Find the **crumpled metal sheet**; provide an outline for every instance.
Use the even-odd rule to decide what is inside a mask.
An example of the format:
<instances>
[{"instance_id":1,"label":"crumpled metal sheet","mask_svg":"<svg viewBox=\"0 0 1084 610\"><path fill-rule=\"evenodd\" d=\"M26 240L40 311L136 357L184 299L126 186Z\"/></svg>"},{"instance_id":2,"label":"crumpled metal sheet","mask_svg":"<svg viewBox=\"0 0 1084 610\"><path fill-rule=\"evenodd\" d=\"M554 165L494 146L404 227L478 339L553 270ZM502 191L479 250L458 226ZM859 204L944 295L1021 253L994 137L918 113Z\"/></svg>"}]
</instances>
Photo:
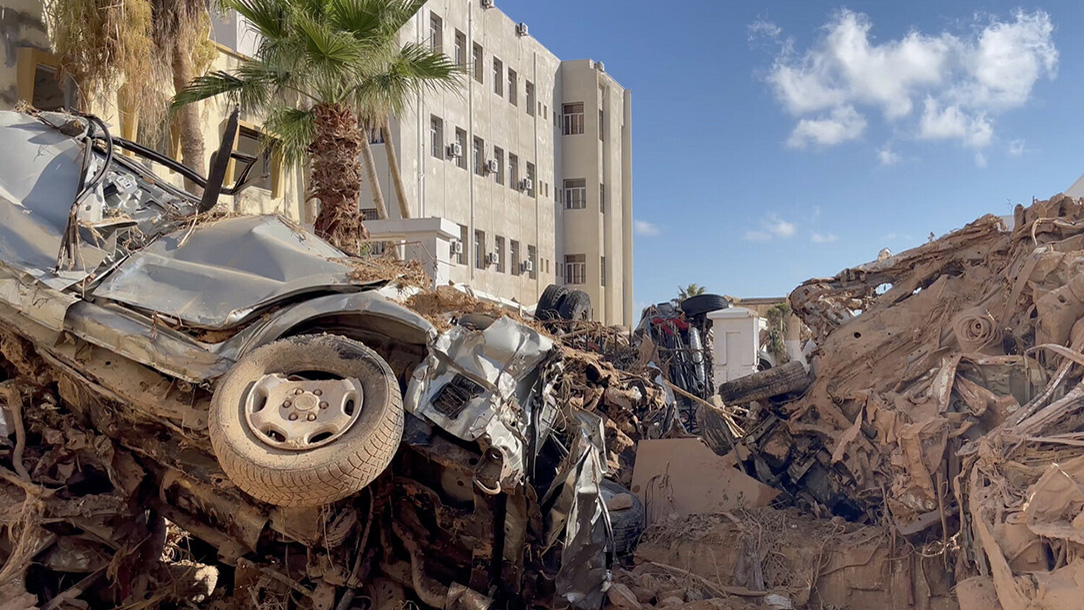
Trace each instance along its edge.
<instances>
[{"instance_id":1,"label":"crumpled metal sheet","mask_svg":"<svg viewBox=\"0 0 1084 610\"><path fill-rule=\"evenodd\" d=\"M236 325L262 306L296 294L325 290L345 292L363 289L349 280L350 266L332 259L344 257L340 251L273 216L242 216L201 224L166 235L129 257L93 291L93 295L170 316L190 325L206 328L223 328Z\"/></svg>"},{"instance_id":2,"label":"crumpled metal sheet","mask_svg":"<svg viewBox=\"0 0 1084 610\"><path fill-rule=\"evenodd\" d=\"M84 262L81 268L57 275L53 273L70 210L77 193L83 148L79 142L28 115L15 112L0 112L0 131L3 141L0 151L0 255L5 263L32 275L53 288L63 289L84 278L105 259L105 252L84 243L79 250Z\"/></svg>"},{"instance_id":3,"label":"crumpled metal sheet","mask_svg":"<svg viewBox=\"0 0 1084 610\"><path fill-rule=\"evenodd\" d=\"M405 398L406 411L427 419L463 440L474 441L484 436L505 438L510 430L521 425L519 420L502 418L504 404L525 403L531 391L529 378L554 347L552 340L530 327L520 324L509 317L503 317L481 332L458 326L439 336L430 348L428 360L416 368ZM465 403L461 411L452 415L443 414L434 403L439 394L459 374L482 387L483 391ZM516 432L511 440L521 445Z\"/></svg>"},{"instance_id":4,"label":"crumpled metal sheet","mask_svg":"<svg viewBox=\"0 0 1084 610\"><path fill-rule=\"evenodd\" d=\"M560 486L560 496L551 512L551 537L560 531L556 526L563 521L564 531L561 564L555 583L557 595L576 608L595 609L601 606L603 596L609 587L611 576L606 564L605 550L612 537L612 529L599 486L606 468L601 457L605 454L603 420L596 415L581 411L574 414L578 424L579 434L575 437L564 476L559 476L553 485Z\"/></svg>"}]
</instances>

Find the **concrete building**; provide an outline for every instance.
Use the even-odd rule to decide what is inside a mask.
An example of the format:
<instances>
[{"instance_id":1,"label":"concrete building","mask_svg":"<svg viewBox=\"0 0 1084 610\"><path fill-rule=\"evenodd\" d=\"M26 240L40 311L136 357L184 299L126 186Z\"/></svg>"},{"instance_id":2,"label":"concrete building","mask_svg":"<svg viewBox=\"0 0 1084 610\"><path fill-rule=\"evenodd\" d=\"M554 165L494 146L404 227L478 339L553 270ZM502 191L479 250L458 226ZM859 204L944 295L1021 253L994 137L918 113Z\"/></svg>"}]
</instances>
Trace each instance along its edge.
<instances>
[{"instance_id":1,"label":"concrete building","mask_svg":"<svg viewBox=\"0 0 1084 610\"><path fill-rule=\"evenodd\" d=\"M457 91L423 93L391 127L410 211L409 219L401 219L382 139L372 138L378 176L391 218L377 222L367 182L360 204L372 221L367 223L376 241L400 241L403 253L426 264L437 283L469 284L474 290L531 306L549 283L564 283L591 295L594 319L613 324L634 324L632 288L631 94L606 73L602 63L590 60L561 61L531 36L527 24L518 24L486 0L432 0L403 28L402 40L433 46L467 67L470 73ZM39 0L0 0L6 43L0 51L0 108L12 108L20 98L40 108L76 107L96 113L119 135L178 157L177 131L167 126L152 130L110 96L84 103L69 82L57 80L58 58L53 55ZM259 168L266 177L231 202L235 210L248 213L281 213L307 223L314 217L303 200L304 177L266 152ZM260 39L250 24L235 13L213 16L213 36L219 53L211 69L230 70L257 48ZM217 148L228 109L223 100L200 102L206 157ZM262 120L257 116L244 116L236 147L244 152L259 153ZM180 177L164 171L163 178L180 185Z\"/></svg>"},{"instance_id":2,"label":"concrete building","mask_svg":"<svg viewBox=\"0 0 1084 610\"><path fill-rule=\"evenodd\" d=\"M371 140L381 186L391 220L368 223L375 239L403 238L407 255L429 264L439 284L449 281L531 305L549 283L563 283L591 294L594 319L613 324L632 324L632 214L630 93L605 72L603 63L587 59L563 62L531 36L527 24L518 23L485 0L430 0L401 33L404 40L437 48L470 70L461 90L420 95L410 110L393 123L391 136L397 151L412 219L400 220L392 178L379 136ZM372 196L367 186L360 205L372 209Z\"/></svg>"}]
</instances>

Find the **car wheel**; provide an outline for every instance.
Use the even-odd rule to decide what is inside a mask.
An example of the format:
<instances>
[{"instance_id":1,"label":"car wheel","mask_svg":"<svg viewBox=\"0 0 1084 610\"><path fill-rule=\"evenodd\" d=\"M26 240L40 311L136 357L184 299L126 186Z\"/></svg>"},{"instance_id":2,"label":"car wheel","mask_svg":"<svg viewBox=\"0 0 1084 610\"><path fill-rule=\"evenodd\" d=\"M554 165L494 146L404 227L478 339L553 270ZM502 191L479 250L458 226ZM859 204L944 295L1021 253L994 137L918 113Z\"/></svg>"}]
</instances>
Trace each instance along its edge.
<instances>
[{"instance_id":1,"label":"car wheel","mask_svg":"<svg viewBox=\"0 0 1084 610\"><path fill-rule=\"evenodd\" d=\"M546 287L539 299L536 309L536 318L541 319L552 319L559 316L559 310L563 301L570 292L567 287L555 284L551 284Z\"/></svg>"},{"instance_id":2,"label":"car wheel","mask_svg":"<svg viewBox=\"0 0 1084 610\"><path fill-rule=\"evenodd\" d=\"M587 320L589 316L591 307L591 300L589 295L585 292L578 290L574 290L567 295L562 302L559 309L560 318L567 320Z\"/></svg>"},{"instance_id":3,"label":"car wheel","mask_svg":"<svg viewBox=\"0 0 1084 610\"><path fill-rule=\"evenodd\" d=\"M242 357L219 381L212 399L208 421L211 444L223 470L239 488L260 501L281 506L318 506L350 496L365 487L389 466L402 437L404 415L400 390L393 371L379 355L362 343L333 334L293 336L263 346Z\"/></svg>"},{"instance_id":4,"label":"car wheel","mask_svg":"<svg viewBox=\"0 0 1084 610\"><path fill-rule=\"evenodd\" d=\"M600 491L604 504L612 504L612 500L626 493L631 499L631 505L617 510L608 510L613 536L613 552L618 555L626 554L632 550L643 531L645 526L645 510L641 501L625 487L611 480L605 479L600 482Z\"/></svg>"},{"instance_id":5,"label":"car wheel","mask_svg":"<svg viewBox=\"0 0 1084 610\"><path fill-rule=\"evenodd\" d=\"M686 316L696 316L719 310L729 308L729 303L722 295L708 294L703 294L687 298L681 302L680 307Z\"/></svg>"}]
</instances>

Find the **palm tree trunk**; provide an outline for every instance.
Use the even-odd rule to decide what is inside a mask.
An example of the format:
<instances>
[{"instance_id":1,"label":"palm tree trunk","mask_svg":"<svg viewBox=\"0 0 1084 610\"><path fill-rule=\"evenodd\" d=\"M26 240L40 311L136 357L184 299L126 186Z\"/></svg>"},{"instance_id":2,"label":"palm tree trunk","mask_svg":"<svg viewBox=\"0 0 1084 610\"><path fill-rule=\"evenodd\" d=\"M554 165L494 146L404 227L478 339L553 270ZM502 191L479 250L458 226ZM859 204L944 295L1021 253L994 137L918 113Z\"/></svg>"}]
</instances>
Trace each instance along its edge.
<instances>
[{"instance_id":1,"label":"palm tree trunk","mask_svg":"<svg viewBox=\"0 0 1084 610\"><path fill-rule=\"evenodd\" d=\"M360 196L361 164L358 159L363 139L360 133L357 118L348 107L338 104L318 104L314 109L315 136L310 146L311 164L310 184L312 193L320 202L320 209L314 224L316 233L349 254L360 254L363 241L369 235L363 224L358 204Z\"/></svg>"},{"instance_id":2,"label":"palm tree trunk","mask_svg":"<svg viewBox=\"0 0 1084 610\"><path fill-rule=\"evenodd\" d=\"M370 188L375 208L380 219L387 219L388 215L386 206L376 169L374 156L371 149L369 138L370 129L366 128L360 138L361 150L367 176L370 184Z\"/></svg>"},{"instance_id":3,"label":"palm tree trunk","mask_svg":"<svg viewBox=\"0 0 1084 610\"><path fill-rule=\"evenodd\" d=\"M400 210L401 218L411 218L410 211L401 174L394 143L392 139L391 132L390 121L389 117L384 117L381 129L384 141L384 146L392 176L398 202Z\"/></svg>"},{"instance_id":4,"label":"palm tree trunk","mask_svg":"<svg viewBox=\"0 0 1084 610\"><path fill-rule=\"evenodd\" d=\"M200 126L197 104L188 104L179 109L177 115L182 163L200 174L204 174L204 147L203 136ZM175 91L180 91L189 84L194 77L191 57L188 50L181 47L179 41L173 53L172 74ZM186 190L199 195L203 191L186 178L185 183Z\"/></svg>"}]
</instances>

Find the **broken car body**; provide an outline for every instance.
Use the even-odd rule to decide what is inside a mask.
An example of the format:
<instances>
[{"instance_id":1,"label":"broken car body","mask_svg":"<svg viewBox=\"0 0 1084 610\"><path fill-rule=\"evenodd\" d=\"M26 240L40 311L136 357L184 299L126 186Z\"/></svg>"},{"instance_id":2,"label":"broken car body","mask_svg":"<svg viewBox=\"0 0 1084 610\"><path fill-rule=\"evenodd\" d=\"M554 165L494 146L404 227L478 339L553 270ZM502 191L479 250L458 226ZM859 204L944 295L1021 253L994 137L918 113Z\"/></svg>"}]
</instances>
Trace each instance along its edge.
<instances>
[{"instance_id":1,"label":"broken car body","mask_svg":"<svg viewBox=\"0 0 1084 610\"><path fill-rule=\"evenodd\" d=\"M144 521L166 517L214 548L217 560L234 569L234 585L297 596L301 607L349 607L355 595L375 602L410 596L434 608L486 608L494 603L547 605L555 598L577 607L598 608L608 580L609 519L599 488L605 468L602 422L589 413L574 413L545 392L562 373L552 341L506 318L481 331L458 327L440 336L424 318L378 294L382 283L353 282L346 256L302 228L276 217L215 217L207 201L223 187L211 175L202 199L163 183L145 166L115 149L123 147L147 157L137 145L113 139L96 119L49 113L37 116L0 112L0 332L11 374L53 387L78 426L99 432L116 451L137 458L126 485L112 484L110 493L149 505ZM22 411L36 434L65 427L28 406ZM16 450L13 467L24 470Z\"/></svg>"}]
</instances>

